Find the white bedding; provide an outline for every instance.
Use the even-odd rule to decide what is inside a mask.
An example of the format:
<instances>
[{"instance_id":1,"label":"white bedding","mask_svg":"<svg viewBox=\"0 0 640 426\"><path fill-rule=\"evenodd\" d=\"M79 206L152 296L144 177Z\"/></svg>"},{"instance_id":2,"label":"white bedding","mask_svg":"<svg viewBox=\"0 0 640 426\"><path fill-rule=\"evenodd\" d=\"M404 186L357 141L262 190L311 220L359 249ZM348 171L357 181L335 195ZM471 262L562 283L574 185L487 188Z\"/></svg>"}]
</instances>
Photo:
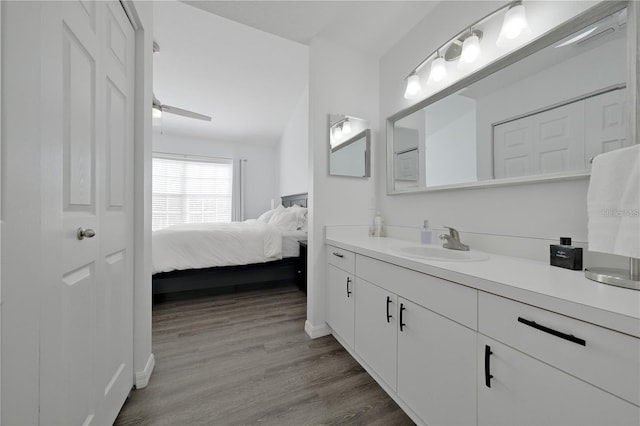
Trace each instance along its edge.
<instances>
[{"instance_id":1,"label":"white bedding","mask_svg":"<svg viewBox=\"0 0 640 426\"><path fill-rule=\"evenodd\" d=\"M299 240L307 240L307 232L300 230L286 230L282 232L282 242L283 258L292 257L299 257Z\"/></svg>"},{"instance_id":2,"label":"white bedding","mask_svg":"<svg viewBox=\"0 0 640 426\"><path fill-rule=\"evenodd\" d=\"M152 262L153 274L166 271L203 268L218 266L241 265L266 262L282 259L283 255L283 236L281 230L270 224L253 220L249 220L242 222L220 223L202 223L178 225L156 231L152 235Z\"/></svg>"}]
</instances>

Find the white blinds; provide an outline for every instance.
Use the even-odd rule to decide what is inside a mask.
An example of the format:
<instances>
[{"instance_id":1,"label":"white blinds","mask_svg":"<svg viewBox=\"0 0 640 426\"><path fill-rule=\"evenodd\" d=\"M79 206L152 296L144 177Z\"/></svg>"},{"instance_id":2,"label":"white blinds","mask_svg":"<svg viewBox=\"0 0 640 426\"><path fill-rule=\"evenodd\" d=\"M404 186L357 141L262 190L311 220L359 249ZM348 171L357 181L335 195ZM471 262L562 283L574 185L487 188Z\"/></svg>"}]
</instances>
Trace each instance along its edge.
<instances>
[{"instance_id":1,"label":"white blinds","mask_svg":"<svg viewBox=\"0 0 640 426\"><path fill-rule=\"evenodd\" d=\"M232 159L226 159L180 156L154 154L152 172L152 229L156 230L177 224L204 222L231 222L232 198L233 164Z\"/></svg>"}]
</instances>

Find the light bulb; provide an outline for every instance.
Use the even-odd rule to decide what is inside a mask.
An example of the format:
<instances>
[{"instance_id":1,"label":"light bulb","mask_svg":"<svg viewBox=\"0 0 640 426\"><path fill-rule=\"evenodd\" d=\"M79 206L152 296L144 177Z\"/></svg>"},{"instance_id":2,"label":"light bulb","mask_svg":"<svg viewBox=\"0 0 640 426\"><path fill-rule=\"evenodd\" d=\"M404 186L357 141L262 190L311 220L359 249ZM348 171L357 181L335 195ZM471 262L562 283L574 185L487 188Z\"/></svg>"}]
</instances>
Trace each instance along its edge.
<instances>
[{"instance_id":1,"label":"light bulb","mask_svg":"<svg viewBox=\"0 0 640 426\"><path fill-rule=\"evenodd\" d=\"M431 69L429 79L435 82L439 82L445 78L447 74L446 66L444 58L440 56L433 60L431 65Z\"/></svg>"},{"instance_id":2,"label":"light bulb","mask_svg":"<svg viewBox=\"0 0 640 426\"><path fill-rule=\"evenodd\" d=\"M407 85L404 96L406 99L410 99L415 98L417 94L421 91L421 86L419 77L416 72L412 73L407 79Z\"/></svg>"},{"instance_id":3,"label":"light bulb","mask_svg":"<svg viewBox=\"0 0 640 426\"><path fill-rule=\"evenodd\" d=\"M152 108L152 117L157 119L162 117L162 113L161 109L157 108Z\"/></svg>"},{"instance_id":4,"label":"light bulb","mask_svg":"<svg viewBox=\"0 0 640 426\"><path fill-rule=\"evenodd\" d=\"M479 37L475 34L472 34L464 40L461 53L460 62L468 64L474 62L479 56L481 54L480 41Z\"/></svg>"},{"instance_id":5,"label":"light bulb","mask_svg":"<svg viewBox=\"0 0 640 426\"><path fill-rule=\"evenodd\" d=\"M340 126L336 126L334 129L334 137L335 139L339 139L342 138L342 130Z\"/></svg>"},{"instance_id":6,"label":"light bulb","mask_svg":"<svg viewBox=\"0 0 640 426\"><path fill-rule=\"evenodd\" d=\"M524 5L521 3L511 6L506 12L500 34L496 43L500 47L508 47L511 41L517 38L522 34L525 34L529 32L528 22L527 22Z\"/></svg>"},{"instance_id":7,"label":"light bulb","mask_svg":"<svg viewBox=\"0 0 640 426\"><path fill-rule=\"evenodd\" d=\"M343 135L347 135L351 133L351 125L349 120L348 120L344 122L342 126L342 133Z\"/></svg>"}]
</instances>

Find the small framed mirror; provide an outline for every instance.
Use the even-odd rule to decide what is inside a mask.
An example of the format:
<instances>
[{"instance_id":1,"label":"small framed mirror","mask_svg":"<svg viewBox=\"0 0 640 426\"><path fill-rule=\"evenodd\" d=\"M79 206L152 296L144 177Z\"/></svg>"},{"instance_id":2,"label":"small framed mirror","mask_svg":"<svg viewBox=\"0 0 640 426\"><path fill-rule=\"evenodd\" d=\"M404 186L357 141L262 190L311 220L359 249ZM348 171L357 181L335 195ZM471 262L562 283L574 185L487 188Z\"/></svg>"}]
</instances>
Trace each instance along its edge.
<instances>
[{"instance_id":1,"label":"small framed mirror","mask_svg":"<svg viewBox=\"0 0 640 426\"><path fill-rule=\"evenodd\" d=\"M333 176L341 176L367 178L370 177L370 156L371 132L368 121L358 118L350 116L337 114L329 114L329 174Z\"/></svg>"}]
</instances>

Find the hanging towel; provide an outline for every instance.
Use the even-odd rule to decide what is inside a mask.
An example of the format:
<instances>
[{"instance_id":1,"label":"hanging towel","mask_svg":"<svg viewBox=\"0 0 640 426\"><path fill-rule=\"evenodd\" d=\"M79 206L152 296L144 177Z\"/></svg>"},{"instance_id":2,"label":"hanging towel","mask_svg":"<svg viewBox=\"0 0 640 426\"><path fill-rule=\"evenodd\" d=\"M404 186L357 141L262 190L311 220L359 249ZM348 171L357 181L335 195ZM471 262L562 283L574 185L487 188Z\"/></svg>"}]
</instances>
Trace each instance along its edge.
<instances>
[{"instance_id":1,"label":"hanging towel","mask_svg":"<svg viewBox=\"0 0 640 426\"><path fill-rule=\"evenodd\" d=\"M596 156L593 161L587 199L588 225L588 249L592 251L608 253L629 257L640 258L640 144L613 151Z\"/></svg>"}]
</instances>

